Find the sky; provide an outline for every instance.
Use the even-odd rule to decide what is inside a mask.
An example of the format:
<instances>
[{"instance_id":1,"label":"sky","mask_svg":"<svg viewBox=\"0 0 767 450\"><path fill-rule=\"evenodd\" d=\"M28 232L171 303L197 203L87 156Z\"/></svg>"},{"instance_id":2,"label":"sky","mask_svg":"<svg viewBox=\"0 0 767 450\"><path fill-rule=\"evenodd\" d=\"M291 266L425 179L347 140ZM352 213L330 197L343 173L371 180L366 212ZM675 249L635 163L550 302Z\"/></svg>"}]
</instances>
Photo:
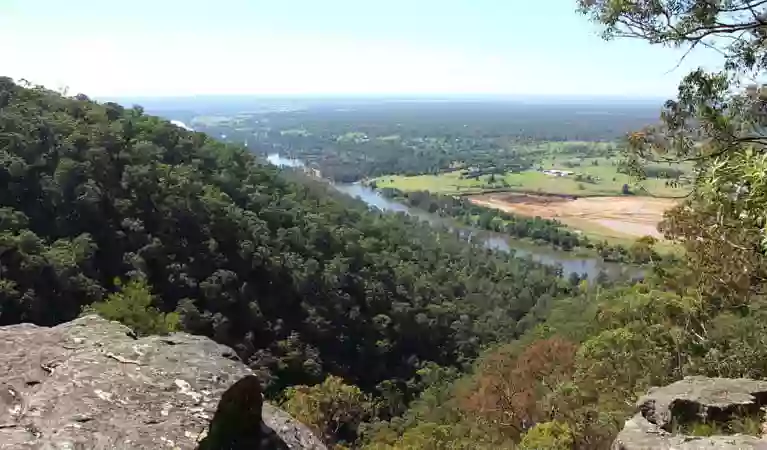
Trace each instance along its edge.
<instances>
[{"instance_id":1,"label":"sky","mask_svg":"<svg viewBox=\"0 0 767 450\"><path fill-rule=\"evenodd\" d=\"M662 97L673 96L680 78L696 67L716 68L717 58L703 52L691 54L675 69L683 52L631 40L601 41L598 27L576 12L574 0L69 0L0 0L0 75L21 78L52 88L85 93L90 96L285 95L432 95L496 94L509 95Z\"/></svg>"}]
</instances>

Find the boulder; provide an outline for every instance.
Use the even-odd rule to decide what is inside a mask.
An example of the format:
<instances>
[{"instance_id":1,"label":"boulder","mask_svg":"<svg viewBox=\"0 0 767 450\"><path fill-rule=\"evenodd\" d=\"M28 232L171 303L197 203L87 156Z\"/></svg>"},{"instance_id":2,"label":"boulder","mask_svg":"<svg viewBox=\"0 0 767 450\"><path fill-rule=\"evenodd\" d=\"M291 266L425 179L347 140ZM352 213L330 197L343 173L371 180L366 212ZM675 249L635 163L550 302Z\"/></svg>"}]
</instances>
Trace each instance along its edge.
<instances>
[{"instance_id":1,"label":"boulder","mask_svg":"<svg viewBox=\"0 0 767 450\"><path fill-rule=\"evenodd\" d=\"M687 378L662 388L655 388L637 402L638 413L628 421L613 443L613 450L741 450L752 449L767 450L767 439L763 436L739 434L700 436L685 434L696 424L706 424L714 430L726 429L729 422L742 420L750 420L764 430L765 413L763 408L767 403L767 381L700 377Z\"/></svg>"},{"instance_id":2,"label":"boulder","mask_svg":"<svg viewBox=\"0 0 767 450\"><path fill-rule=\"evenodd\" d=\"M111 449L309 449L324 450L325 446L304 426L279 409L262 401L260 382L230 349L207 338L180 333L139 338L126 326L91 315L50 328L24 324L0 327L0 449L70 450Z\"/></svg>"}]
</instances>

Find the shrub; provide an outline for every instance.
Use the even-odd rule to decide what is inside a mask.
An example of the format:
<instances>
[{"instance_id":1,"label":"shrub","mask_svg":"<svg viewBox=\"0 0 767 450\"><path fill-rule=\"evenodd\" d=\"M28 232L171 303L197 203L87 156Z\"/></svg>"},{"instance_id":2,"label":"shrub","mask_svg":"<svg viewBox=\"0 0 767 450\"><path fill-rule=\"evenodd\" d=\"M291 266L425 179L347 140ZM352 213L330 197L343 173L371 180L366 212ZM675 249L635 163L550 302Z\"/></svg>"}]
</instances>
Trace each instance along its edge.
<instances>
[{"instance_id":1,"label":"shrub","mask_svg":"<svg viewBox=\"0 0 767 450\"><path fill-rule=\"evenodd\" d=\"M134 279L118 291L109 295L106 300L94 303L84 308L83 313L95 313L106 319L118 321L131 328L137 334L142 336L156 334L167 334L178 329L179 319L177 314L173 313L164 314L152 306L153 298L150 287L144 279Z\"/></svg>"}]
</instances>

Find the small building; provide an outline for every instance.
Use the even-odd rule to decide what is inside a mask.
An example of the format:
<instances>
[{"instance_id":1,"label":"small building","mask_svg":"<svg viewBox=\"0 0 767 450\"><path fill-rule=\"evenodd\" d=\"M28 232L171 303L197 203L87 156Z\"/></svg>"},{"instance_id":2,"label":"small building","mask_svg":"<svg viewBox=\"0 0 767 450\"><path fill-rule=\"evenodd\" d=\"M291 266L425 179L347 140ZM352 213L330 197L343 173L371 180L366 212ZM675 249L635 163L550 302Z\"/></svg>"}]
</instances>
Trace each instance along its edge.
<instances>
[{"instance_id":1,"label":"small building","mask_svg":"<svg viewBox=\"0 0 767 450\"><path fill-rule=\"evenodd\" d=\"M573 174L575 172L570 171L553 169L546 169L548 170L543 170L543 174L544 173L551 176L559 176L557 177L569 176Z\"/></svg>"}]
</instances>

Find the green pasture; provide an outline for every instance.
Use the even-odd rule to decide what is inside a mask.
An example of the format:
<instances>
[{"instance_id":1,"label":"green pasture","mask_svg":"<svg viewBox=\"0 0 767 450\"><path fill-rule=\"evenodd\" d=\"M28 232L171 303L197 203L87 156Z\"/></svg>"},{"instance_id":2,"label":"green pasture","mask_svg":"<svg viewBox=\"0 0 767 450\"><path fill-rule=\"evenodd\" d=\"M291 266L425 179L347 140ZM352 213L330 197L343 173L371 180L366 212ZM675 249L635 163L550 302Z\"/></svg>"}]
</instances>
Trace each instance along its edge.
<instances>
[{"instance_id":1,"label":"green pasture","mask_svg":"<svg viewBox=\"0 0 767 450\"><path fill-rule=\"evenodd\" d=\"M396 175L387 175L374 179L379 188L391 187L404 191L414 191L423 190L443 194L465 194L504 190L524 192L586 196L610 196L623 195L623 184L628 184L631 191L637 195L678 196L687 193L688 189L666 186L666 180L653 178L645 180L638 184L630 176L617 171L617 159L603 158L583 158L577 159L578 166L571 167L564 163L576 158L546 158L534 167L572 171L573 175L558 177L534 170L519 172L508 172L503 175L484 175L478 178L462 178L464 171L457 171L435 175L404 176ZM593 181L587 181L585 176L591 176ZM581 174L583 179L579 181L576 174ZM638 188L642 186L647 192Z\"/></svg>"}]
</instances>

